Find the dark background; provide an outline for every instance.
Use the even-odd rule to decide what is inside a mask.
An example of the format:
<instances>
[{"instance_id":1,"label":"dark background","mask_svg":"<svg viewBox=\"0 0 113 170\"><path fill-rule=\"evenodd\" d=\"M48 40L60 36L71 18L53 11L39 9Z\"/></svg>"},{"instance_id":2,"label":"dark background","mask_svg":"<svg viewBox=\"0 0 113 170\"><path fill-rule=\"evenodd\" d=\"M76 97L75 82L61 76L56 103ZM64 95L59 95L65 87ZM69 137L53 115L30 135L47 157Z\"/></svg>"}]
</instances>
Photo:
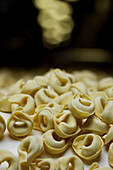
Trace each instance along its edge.
<instances>
[{"instance_id":1,"label":"dark background","mask_svg":"<svg viewBox=\"0 0 113 170\"><path fill-rule=\"evenodd\" d=\"M57 63L57 58L61 57L65 58L65 53L67 53L66 58L70 58L72 51L75 51L72 55L75 59L75 61L77 57L77 62L79 62L78 52L76 55L76 50L80 51L80 49L91 49L89 53L93 53L95 49L99 49L106 50L110 53L110 58L108 54L108 63L112 63L113 59L112 55L113 49L113 1L109 0L109 7L106 12L106 10L102 10L105 0L99 2L99 10L95 9L95 2L100 0L81 0L80 1L71 3L73 7L73 18L75 22L75 26L73 30L71 40L67 43L62 43L57 47L53 49L49 49L44 46L42 42L41 29L36 20L36 16L38 15L38 10L34 6L31 0L0 0L0 56L1 60L0 65L1 67L5 66L6 67L36 67L44 63L49 63L51 67L51 65ZM84 65L84 59L83 61L79 61ZM106 61L107 63L107 56Z\"/></svg>"}]
</instances>

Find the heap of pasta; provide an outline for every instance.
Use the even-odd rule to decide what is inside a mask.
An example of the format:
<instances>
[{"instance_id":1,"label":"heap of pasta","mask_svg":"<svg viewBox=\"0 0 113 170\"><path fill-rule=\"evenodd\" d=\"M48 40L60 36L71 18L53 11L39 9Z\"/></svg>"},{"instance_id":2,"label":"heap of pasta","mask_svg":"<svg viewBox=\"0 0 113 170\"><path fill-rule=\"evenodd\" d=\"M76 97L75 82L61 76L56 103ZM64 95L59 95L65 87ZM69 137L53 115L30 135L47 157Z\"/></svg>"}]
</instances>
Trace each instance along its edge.
<instances>
[{"instance_id":1,"label":"heap of pasta","mask_svg":"<svg viewBox=\"0 0 113 170\"><path fill-rule=\"evenodd\" d=\"M8 153L13 165L17 170L19 162L22 167L27 166L29 170L40 169L45 167L51 170L66 170L70 167L75 170L84 170L84 166L83 162L92 164L89 170L98 169L96 170L112 169L109 167L99 167L96 162L100 156L103 146L108 146L108 157L109 165L113 168L113 77L104 76L102 77L90 71L85 70L81 71L73 71L72 74L58 68L56 69L52 69L42 76L38 75L29 80L20 79L14 83L9 86L11 87L4 89L4 93L1 95L0 102L0 110L2 114L0 116L0 137L1 139L6 129L6 127L12 138L22 141L18 148L19 160L13 155L7 151L4 151L4 159L2 159L2 155L0 153L0 163L6 160ZM74 155L70 156L61 157L56 161L49 158L41 158L41 154L44 150L53 155L62 155L71 145ZM37 136L33 136L32 133L33 129L37 130L42 132L42 140ZM11 114L6 123L2 116L3 112ZM16 160L15 165L13 160ZM11 163L9 160L9 167Z\"/></svg>"}]
</instances>

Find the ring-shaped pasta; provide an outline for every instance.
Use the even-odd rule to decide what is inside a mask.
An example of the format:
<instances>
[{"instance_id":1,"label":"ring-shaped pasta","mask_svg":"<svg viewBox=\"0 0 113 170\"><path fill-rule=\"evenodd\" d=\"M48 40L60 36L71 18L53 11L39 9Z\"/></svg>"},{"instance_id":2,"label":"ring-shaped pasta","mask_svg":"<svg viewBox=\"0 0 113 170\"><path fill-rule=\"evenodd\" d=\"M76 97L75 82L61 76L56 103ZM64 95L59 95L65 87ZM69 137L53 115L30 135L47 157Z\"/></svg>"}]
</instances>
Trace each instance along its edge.
<instances>
[{"instance_id":1,"label":"ring-shaped pasta","mask_svg":"<svg viewBox=\"0 0 113 170\"><path fill-rule=\"evenodd\" d=\"M44 132L48 131L49 130L54 128L53 114L51 110L52 109L47 108L49 107L45 107L43 108L38 112L34 114L33 119L34 125L34 129L40 130Z\"/></svg>"},{"instance_id":2,"label":"ring-shaped pasta","mask_svg":"<svg viewBox=\"0 0 113 170\"><path fill-rule=\"evenodd\" d=\"M108 154L108 160L109 164L113 169L113 142L112 142L109 147Z\"/></svg>"},{"instance_id":3,"label":"ring-shaped pasta","mask_svg":"<svg viewBox=\"0 0 113 170\"><path fill-rule=\"evenodd\" d=\"M16 156L14 155L10 152L6 150L0 150L0 164L6 161L8 163L8 167L7 170L18 170L19 168L19 162Z\"/></svg>"},{"instance_id":4,"label":"ring-shaped pasta","mask_svg":"<svg viewBox=\"0 0 113 170\"><path fill-rule=\"evenodd\" d=\"M42 153L44 149L43 145L43 141L39 138L35 136L29 136L24 139L22 141L19 145L17 150L19 154L19 160L20 164L29 164L37 157Z\"/></svg>"},{"instance_id":5,"label":"ring-shaped pasta","mask_svg":"<svg viewBox=\"0 0 113 170\"><path fill-rule=\"evenodd\" d=\"M0 100L0 111L5 112L11 112L11 103L9 102L9 98L11 97L7 96L3 96Z\"/></svg>"},{"instance_id":6,"label":"ring-shaped pasta","mask_svg":"<svg viewBox=\"0 0 113 170\"><path fill-rule=\"evenodd\" d=\"M97 158L97 156L98 158L100 154L103 146L103 141L99 135L94 134L90 133L90 134L79 135L79 136L75 138L73 142L72 147L76 154L81 158L87 161L91 161Z\"/></svg>"},{"instance_id":7,"label":"ring-shaped pasta","mask_svg":"<svg viewBox=\"0 0 113 170\"><path fill-rule=\"evenodd\" d=\"M52 101L59 103L59 99L58 94L54 91L52 87L48 86L48 88L42 88L38 91L36 92L35 96L35 100L36 106L43 104L48 104L50 102L54 102Z\"/></svg>"},{"instance_id":8,"label":"ring-shaped pasta","mask_svg":"<svg viewBox=\"0 0 113 170\"><path fill-rule=\"evenodd\" d=\"M97 162L93 162L95 163L92 163L91 168L90 166L89 170L113 170L109 167L99 167L98 163Z\"/></svg>"},{"instance_id":9,"label":"ring-shaped pasta","mask_svg":"<svg viewBox=\"0 0 113 170\"><path fill-rule=\"evenodd\" d=\"M70 140L69 142L69 139L65 140L67 139L63 139L61 138L56 134L54 129L52 129L48 131L43 134L43 139L44 147L46 151L52 154L58 154L62 153L68 148Z\"/></svg>"},{"instance_id":10,"label":"ring-shaped pasta","mask_svg":"<svg viewBox=\"0 0 113 170\"><path fill-rule=\"evenodd\" d=\"M113 141L113 127L112 125L109 129L108 133L106 134L102 137L104 140L104 144L106 145L112 141Z\"/></svg>"},{"instance_id":11,"label":"ring-shaped pasta","mask_svg":"<svg viewBox=\"0 0 113 170\"><path fill-rule=\"evenodd\" d=\"M111 77L106 77L102 79L99 81L99 88L98 86L99 90L105 90L113 86L113 78Z\"/></svg>"},{"instance_id":12,"label":"ring-shaped pasta","mask_svg":"<svg viewBox=\"0 0 113 170\"><path fill-rule=\"evenodd\" d=\"M46 106L47 107L49 107L50 108L52 112L56 113L56 114L63 111L64 107L64 105L59 104L53 101L53 102L48 103Z\"/></svg>"},{"instance_id":13,"label":"ring-shaped pasta","mask_svg":"<svg viewBox=\"0 0 113 170\"><path fill-rule=\"evenodd\" d=\"M71 87L71 83L68 77L65 72L60 70L61 69L56 69L52 71L51 72L49 76L49 81L48 82L51 87L59 94L62 94L68 91L69 91L70 87Z\"/></svg>"},{"instance_id":14,"label":"ring-shaped pasta","mask_svg":"<svg viewBox=\"0 0 113 170\"><path fill-rule=\"evenodd\" d=\"M68 108L68 104L71 99L73 96L72 92L71 91L67 91L69 92L64 93L59 96L59 103L62 105L64 105L64 108Z\"/></svg>"},{"instance_id":15,"label":"ring-shaped pasta","mask_svg":"<svg viewBox=\"0 0 113 170\"><path fill-rule=\"evenodd\" d=\"M84 83L83 83L79 81L80 82L77 82L73 84L71 84L71 90L73 93L73 94L81 92L86 93L87 93L87 89Z\"/></svg>"},{"instance_id":16,"label":"ring-shaped pasta","mask_svg":"<svg viewBox=\"0 0 113 170\"><path fill-rule=\"evenodd\" d=\"M30 95L26 94L14 94L16 95L12 95L11 98L10 96L8 101L13 104L18 104L23 107L23 111L28 114L30 114L28 115L34 114L35 107L35 103L34 100Z\"/></svg>"},{"instance_id":17,"label":"ring-shaped pasta","mask_svg":"<svg viewBox=\"0 0 113 170\"><path fill-rule=\"evenodd\" d=\"M109 127L106 123L102 122L99 118L93 115L89 117L88 117L86 121L85 121L81 127L83 133L94 133L99 135L103 135L108 132L109 128Z\"/></svg>"},{"instance_id":18,"label":"ring-shaped pasta","mask_svg":"<svg viewBox=\"0 0 113 170\"><path fill-rule=\"evenodd\" d=\"M67 138L73 136L77 134L81 131L80 127L77 125L77 121L76 120L69 110L64 110L64 111L60 113L55 116L54 117L54 125L55 131L58 136L62 138Z\"/></svg>"},{"instance_id":19,"label":"ring-shaped pasta","mask_svg":"<svg viewBox=\"0 0 113 170\"><path fill-rule=\"evenodd\" d=\"M57 163L54 159L46 158L47 159L42 158L38 158L34 160L29 166L29 170L39 169L42 170L40 169L52 170L56 170L57 164Z\"/></svg>"},{"instance_id":20,"label":"ring-shaped pasta","mask_svg":"<svg viewBox=\"0 0 113 170\"><path fill-rule=\"evenodd\" d=\"M69 108L69 109L72 113L75 118L83 119L88 117L92 115L94 113L95 109L94 103L93 102L89 97L89 96L83 93L78 93L77 95L76 93L70 101L68 106Z\"/></svg>"},{"instance_id":21,"label":"ring-shaped pasta","mask_svg":"<svg viewBox=\"0 0 113 170\"><path fill-rule=\"evenodd\" d=\"M22 112L23 111L17 111L15 112L11 115L7 121L7 128L10 134L13 138L20 139L20 140L31 134L33 127L33 121L31 117L27 114Z\"/></svg>"},{"instance_id":22,"label":"ring-shaped pasta","mask_svg":"<svg viewBox=\"0 0 113 170\"><path fill-rule=\"evenodd\" d=\"M78 170L79 169L80 170L84 170L84 165L81 159L78 157L74 155L72 156L68 156L62 157L57 160L57 170L65 170L69 169Z\"/></svg>"},{"instance_id":23,"label":"ring-shaped pasta","mask_svg":"<svg viewBox=\"0 0 113 170\"><path fill-rule=\"evenodd\" d=\"M6 124L4 119L0 114L0 139L2 137L4 132L5 132L6 128Z\"/></svg>"}]
</instances>

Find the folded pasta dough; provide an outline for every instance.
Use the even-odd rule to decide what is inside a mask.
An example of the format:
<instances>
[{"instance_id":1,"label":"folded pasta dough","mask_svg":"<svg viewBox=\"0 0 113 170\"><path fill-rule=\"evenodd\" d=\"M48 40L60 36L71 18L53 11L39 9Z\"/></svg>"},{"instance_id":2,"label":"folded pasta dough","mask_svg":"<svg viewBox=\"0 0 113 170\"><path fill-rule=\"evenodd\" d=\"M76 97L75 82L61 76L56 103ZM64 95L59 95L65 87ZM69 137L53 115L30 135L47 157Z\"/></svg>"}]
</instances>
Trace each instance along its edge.
<instances>
[{"instance_id":1,"label":"folded pasta dough","mask_svg":"<svg viewBox=\"0 0 113 170\"><path fill-rule=\"evenodd\" d=\"M10 152L6 150L0 150L0 164L6 161L8 163L8 167L7 170L18 170L19 168L19 162L16 156Z\"/></svg>"},{"instance_id":2,"label":"folded pasta dough","mask_svg":"<svg viewBox=\"0 0 113 170\"><path fill-rule=\"evenodd\" d=\"M0 114L0 139L2 137L4 132L5 132L6 128L6 124L4 119Z\"/></svg>"},{"instance_id":3,"label":"folded pasta dough","mask_svg":"<svg viewBox=\"0 0 113 170\"><path fill-rule=\"evenodd\" d=\"M53 102L48 103L46 106L50 108L52 112L56 113L56 114L63 111L64 107L64 105L59 104L53 101Z\"/></svg>"},{"instance_id":4,"label":"folded pasta dough","mask_svg":"<svg viewBox=\"0 0 113 170\"><path fill-rule=\"evenodd\" d=\"M78 82L71 84L71 90L73 93L73 94L81 92L86 93L87 93L87 89L84 83L83 83L79 81Z\"/></svg>"},{"instance_id":5,"label":"folded pasta dough","mask_svg":"<svg viewBox=\"0 0 113 170\"><path fill-rule=\"evenodd\" d=\"M54 117L54 125L55 131L58 136L62 138L67 138L73 136L77 134L81 131L80 127L77 125L77 121L76 120L69 110L64 110L64 111L60 113L55 116Z\"/></svg>"},{"instance_id":6,"label":"folded pasta dough","mask_svg":"<svg viewBox=\"0 0 113 170\"><path fill-rule=\"evenodd\" d=\"M76 93L70 101L68 107L69 109L72 113L75 118L83 119L88 117L92 115L93 113L94 115L95 107L93 101L91 100L87 94L81 93L77 93L77 95Z\"/></svg>"},{"instance_id":7,"label":"folded pasta dough","mask_svg":"<svg viewBox=\"0 0 113 170\"><path fill-rule=\"evenodd\" d=\"M12 114L7 121L7 128L9 132L12 137L18 139L22 139L31 134L33 127L33 121L31 117L27 114L22 112L23 111L16 111L13 113Z\"/></svg>"},{"instance_id":8,"label":"folded pasta dough","mask_svg":"<svg viewBox=\"0 0 113 170\"><path fill-rule=\"evenodd\" d=\"M93 162L95 163L92 163L91 168L90 166L89 170L113 170L109 167L99 167L98 163L97 162Z\"/></svg>"},{"instance_id":9,"label":"folded pasta dough","mask_svg":"<svg viewBox=\"0 0 113 170\"><path fill-rule=\"evenodd\" d=\"M59 102L62 106L63 104L65 108L68 108L68 104L71 99L73 96L72 92L70 91L67 92L60 95L59 96Z\"/></svg>"},{"instance_id":10,"label":"folded pasta dough","mask_svg":"<svg viewBox=\"0 0 113 170\"><path fill-rule=\"evenodd\" d=\"M106 123L102 122L99 118L93 115L87 118L87 119L81 127L81 128L84 133L89 132L90 133L94 133L99 135L103 135L108 132L109 128L109 127Z\"/></svg>"},{"instance_id":11,"label":"folded pasta dough","mask_svg":"<svg viewBox=\"0 0 113 170\"><path fill-rule=\"evenodd\" d=\"M45 107L43 108L36 113L36 111L33 117L34 125L34 129L37 129L42 131L45 132L49 130L54 128L53 114L50 108L49 107Z\"/></svg>"},{"instance_id":12,"label":"folded pasta dough","mask_svg":"<svg viewBox=\"0 0 113 170\"><path fill-rule=\"evenodd\" d=\"M75 138L73 142L72 147L76 154L83 159L89 161L96 159L98 157L99 157L100 154L103 146L103 141L99 135L94 134L90 133L90 134L79 135L79 136Z\"/></svg>"},{"instance_id":13,"label":"folded pasta dough","mask_svg":"<svg viewBox=\"0 0 113 170\"><path fill-rule=\"evenodd\" d=\"M35 95L35 100L36 106L43 104L48 104L49 102L53 102L54 101L58 103L59 103L59 98L58 94L54 91L52 87L48 86L48 88L42 88L38 91L37 92Z\"/></svg>"},{"instance_id":14,"label":"folded pasta dough","mask_svg":"<svg viewBox=\"0 0 113 170\"><path fill-rule=\"evenodd\" d=\"M107 90L107 94L109 98L113 98L113 86L111 87Z\"/></svg>"},{"instance_id":15,"label":"folded pasta dough","mask_svg":"<svg viewBox=\"0 0 113 170\"><path fill-rule=\"evenodd\" d=\"M30 114L34 114L35 107L35 103L34 100L30 95L26 94L14 94L16 95L12 95L9 99L8 101L13 104L13 103L18 104L23 107L23 111L26 113L32 115Z\"/></svg>"},{"instance_id":16,"label":"folded pasta dough","mask_svg":"<svg viewBox=\"0 0 113 170\"><path fill-rule=\"evenodd\" d=\"M102 79L99 81L99 90L105 90L113 86L113 78L111 77L106 77Z\"/></svg>"},{"instance_id":17,"label":"folded pasta dough","mask_svg":"<svg viewBox=\"0 0 113 170\"><path fill-rule=\"evenodd\" d=\"M68 148L69 144L69 139L65 140L67 139L63 139L61 138L56 134L54 129L52 129L48 131L43 134L43 139L44 147L46 150L48 152L52 154L58 154L62 153Z\"/></svg>"},{"instance_id":18,"label":"folded pasta dough","mask_svg":"<svg viewBox=\"0 0 113 170\"><path fill-rule=\"evenodd\" d=\"M47 87L48 85L48 80L47 76L38 76L40 75L36 76L35 75L34 80L42 87Z\"/></svg>"},{"instance_id":19,"label":"folded pasta dough","mask_svg":"<svg viewBox=\"0 0 113 170\"><path fill-rule=\"evenodd\" d=\"M112 125L109 129L108 133L103 136L102 138L104 139L104 143L105 145L111 142L112 140L113 142L113 127Z\"/></svg>"},{"instance_id":20,"label":"folded pasta dough","mask_svg":"<svg viewBox=\"0 0 113 170\"><path fill-rule=\"evenodd\" d=\"M108 154L108 160L109 164L113 169L113 142L112 142L109 147Z\"/></svg>"},{"instance_id":21,"label":"folded pasta dough","mask_svg":"<svg viewBox=\"0 0 113 170\"><path fill-rule=\"evenodd\" d=\"M80 170L84 170L84 165L82 161L79 157L72 155L74 156L68 156L62 157L57 160L57 165L58 163L57 168L57 170L65 170L69 169L78 170L79 169Z\"/></svg>"},{"instance_id":22,"label":"folded pasta dough","mask_svg":"<svg viewBox=\"0 0 113 170\"><path fill-rule=\"evenodd\" d=\"M57 163L54 159L46 158L47 159L42 158L38 158L34 160L29 166L29 170L39 169L42 170L40 169L52 170L56 170L57 164Z\"/></svg>"},{"instance_id":23,"label":"folded pasta dough","mask_svg":"<svg viewBox=\"0 0 113 170\"><path fill-rule=\"evenodd\" d=\"M11 112L11 103L9 101L9 96L5 96L1 98L0 101L0 111L5 112Z\"/></svg>"},{"instance_id":24,"label":"folded pasta dough","mask_svg":"<svg viewBox=\"0 0 113 170\"><path fill-rule=\"evenodd\" d=\"M51 87L59 94L62 94L70 90L71 84L71 82L68 76L67 76L65 72L59 69L55 69L52 71L51 72L49 76L48 82Z\"/></svg>"},{"instance_id":25,"label":"folded pasta dough","mask_svg":"<svg viewBox=\"0 0 113 170\"><path fill-rule=\"evenodd\" d=\"M43 142L39 137L33 136L29 136L24 139L22 141L19 145L17 150L19 154L19 160L20 164L29 164L37 157L42 153L44 148L43 147Z\"/></svg>"}]
</instances>

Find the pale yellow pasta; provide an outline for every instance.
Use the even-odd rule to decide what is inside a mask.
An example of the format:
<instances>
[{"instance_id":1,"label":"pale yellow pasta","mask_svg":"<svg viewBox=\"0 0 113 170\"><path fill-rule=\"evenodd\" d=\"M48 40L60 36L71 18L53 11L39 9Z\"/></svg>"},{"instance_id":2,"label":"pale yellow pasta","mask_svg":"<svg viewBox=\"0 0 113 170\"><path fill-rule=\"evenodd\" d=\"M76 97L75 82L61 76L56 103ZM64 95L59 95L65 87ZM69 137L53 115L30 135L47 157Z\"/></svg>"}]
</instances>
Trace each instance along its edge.
<instances>
[{"instance_id":1,"label":"pale yellow pasta","mask_svg":"<svg viewBox=\"0 0 113 170\"><path fill-rule=\"evenodd\" d=\"M101 114L102 114L104 110L106 105L107 105L108 102L106 98L102 96L97 96L99 97L96 97L94 101L95 105L95 113L97 117L101 118Z\"/></svg>"},{"instance_id":2,"label":"pale yellow pasta","mask_svg":"<svg viewBox=\"0 0 113 170\"><path fill-rule=\"evenodd\" d=\"M33 127L33 121L28 114L24 113L20 110L21 111L16 111L13 113L12 114L7 121L7 128L9 132L12 137L18 139L22 139L31 134Z\"/></svg>"},{"instance_id":3,"label":"pale yellow pasta","mask_svg":"<svg viewBox=\"0 0 113 170\"><path fill-rule=\"evenodd\" d=\"M108 97L105 91L95 91L95 92L88 94L93 101L96 101L94 100L98 97L102 97L106 99L108 98Z\"/></svg>"},{"instance_id":4,"label":"pale yellow pasta","mask_svg":"<svg viewBox=\"0 0 113 170\"><path fill-rule=\"evenodd\" d=\"M28 115L34 114L35 108L35 104L34 100L30 95L26 94L16 94L11 96L10 96L8 101L12 104L14 103L19 105L23 107L23 111L28 114L30 114Z\"/></svg>"},{"instance_id":5,"label":"pale yellow pasta","mask_svg":"<svg viewBox=\"0 0 113 170\"><path fill-rule=\"evenodd\" d=\"M49 77L48 81L50 82L48 82L51 87L59 94L61 94L66 92L70 90L71 84L70 80L64 71L63 71L59 69L56 69L52 71L51 72L49 76Z\"/></svg>"},{"instance_id":6,"label":"pale yellow pasta","mask_svg":"<svg viewBox=\"0 0 113 170\"><path fill-rule=\"evenodd\" d=\"M5 96L1 98L0 101L0 111L5 112L11 112L11 103L9 101L9 96Z\"/></svg>"},{"instance_id":7,"label":"pale yellow pasta","mask_svg":"<svg viewBox=\"0 0 113 170\"><path fill-rule=\"evenodd\" d=\"M91 87L87 88L87 93L92 99L92 95L93 96L99 91L94 87Z\"/></svg>"},{"instance_id":8,"label":"pale yellow pasta","mask_svg":"<svg viewBox=\"0 0 113 170\"><path fill-rule=\"evenodd\" d=\"M41 169L45 170L43 169L50 170L57 170L57 162L53 159L47 158L43 159L45 158L38 158L34 160L29 166L29 170L35 170L33 169L39 170L43 170Z\"/></svg>"},{"instance_id":9,"label":"pale yellow pasta","mask_svg":"<svg viewBox=\"0 0 113 170\"><path fill-rule=\"evenodd\" d=\"M10 95L18 94L21 93L21 89L22 87L25 83L24 79L21 79L16 82L9 88L8 93Z\"/></svg>"},{"instance_id":10,"label":"pale yellow pasta","mask_svg":"<svg viewBox=\"0 0 113 170\"><path fill-rule=\"evenodd\" d=\"M34 129L37 129L42 131L45 132L49 130L54 128L53 114L50 108L48 107L43 107L43 108L38 111L38 112L34 114L33 118L34 124Z\"/></svg>"},{"instance_id":11,"label":"pale yellow pasta","mask_svg":"<svg viewBox=\"0 0 113 170\"><path fill-rule=\"evenodd\" d=\"M105 145L111 143L109 142L113 141L113 125L111 125L111 127L109 129L108 133L103 136L104 142Z\"/></svg>"},{"instance_id":12,"label":"pale yellow pasta","mask_svg":"<svg viewBox=\"0 0 113 170\"><path fill-rule=\"evenodd\" d=\"M39 138L35 136L29 136L24 139L22 141L19 145L17 150L19 154L19 160L20 164L29 164L37 157L42 153L44 148L43 147L43 141Z\"/></svg>"},{"instance_id":13,"label":"pale yellow pasta","mask_svg":"<svg viewBox=\"0 0 113 170\"><path fill-rule=\"evenodd\" d=\"M72 92L70 91L65 93L64 93L59 96L59 102L62 106L63 104L66 109L68 106L69 101L70 101L73 96Z\"/></svg>"},{"instance_id":14,"label":"pale yellow pasta","mask_svg":"<svg viewBox=\"0 0 113 170\"><path fill-rule=\"evenodd\" d=\"M89 133L90 134L86 134L80 135L74 139L72 146L73 149L78 156L83 159L87 161L91 161L99 157L103 146L103 141L100 136L95 134Z\"/></svg>"},{"instance_id":15,"label":"pale yellow pasta","mask_svg":"<svg viewBox=\"0 0 113 170\"><path fill-rule=\"evenodd\" d=\"M5 132L6 128L6 124L4 119L0 114L0 139L2 137L4 132Z\"/></svg>"},{"instance_id":16,"label":"pale yellow pasta","mask_svg":"<svg viewBox=\"0 0 113 170\"><path fill-rule=\"evenodd\" d=\"M66 75L69 79L71 83L71 84L76 82L77 81L76 77L72 74L67 72L65 72Z\"/></svg>"},{"instance_id":17,"label":"pale yellow pasta","mask_svg":"<svg viewBox=\"0 0 113 170\"><path fill-rule=\"evenodd\" d=\"M18 170L19 168L19 162L16 156L9 151L5 150L0 150L0 164L6 161L8 163L8 167L7 170Z\"/></svg>"},{"instance_id":18,"label":"pale yellow pasta","mask_svg":"<svg viewBox=\"0 0 113 170\"><path fill-rule=\"evenodd\" d=\"M34 77L34 80L42 87L47 87L48 85L48 80L47 76L40 76L38 75Z\"/></svg>"},{"instance_id":19,"label":"pale yellow pasta","mask_svg":"<svg viewBox=\"0 0 113 170\"><path fill-rule=\"evenodd\" d=\"M36 106L43 104L48 104L49 102L53 102L54 101L58 103L59 103L59 98L58 94L54 91L52 87L48 86L48 88L42 88L38 91L37 92L35 95L35 100Z\"/></svg>"},{"instance_id":20,"label":"pale yellow pasta","mask_svg":"<svg viewBox=\"0 0 113 170\"><path fill-rule=\"evenodd\" d=\"M82 119L86 118L92 115L93 113L94 115L95 107L93 102L89 97L89 96L83 93L77 93L77 95L76 93L70 101L68 106L70 111L72 112L73 116L77 118Z\"/></svg>"},{"instance_id":21,"label":"pale yellow pasta","mask_svg":"<svg viewBox=\"0 0 113 170\"><path fill-rule=\"evenodd\" d=\"M102 79L99 81L99 90L105 90L113 86L113 78L111 77L106 77Z\"/></svg>"},{"instance_id":22,"label":"pale yellow pasta","mask_svg":"<svg viewBox=\"0 0 113 170\"><path fill-rule=\"evenodd\" d=\"M59 104L55 102L51 102L46 105L46 106L50 108L52 112L56 113L56 114L63 111L64 107L64 105Z\"/></svg>"},{"instance_id":23,"label":"pale yellow pasta","mask_svg":"<svg viewBox=\"0 0 113 170\"><path fill-rule=\"evenodd\" d=\"M46 151L52 154L58 154L62 153L68 148L69 144L69 139L65 140L67 139L63 139L61 138L56 134L54 129L50 129L52 130L49 130L43 134L43 139L44 147Z\"/></svg>"},{"instance_id":24,"label":"pale yellow pasta","mask_svg":"<svg viewBox=\"0 0 113 170\"><path fill-rule=\"evenodd\" d=\"M28 80L23 86L21 89L21 93L23 93L28 94L33 96L41 87L40 86L35 80Z\"/></svg>"},{"instance_id":25,"label":"pale yellow pasta","mask_svg":"<svg viewBox=\"0 0 113 170\"><path fill-rule=\"evenodd\" d=\"M62 157L57 160L57 164L58 164L57 166L57 170L66 170L70 169L75 170L84 170L84 165L81 159L78 157L74 155L72 156L68 156Z\"/></svg>"},{"instance_id":26,"label":"pale yellow pasta","mask_svg":"<svg viewBox=\"0 0 113 170\"><path fill-rule=\"evenodd\" d=\"M112 142L109 147L108 154L108 160L109 164L113 169L113 142Z\"/></svg>"},{"instance_id":27,"label":"pale yellow pasta","mask_svg":"<svg viewBox=\"0 0 113 170\"><path fill-rule=\"evenodd\" d=\"M89 117L88 118L84 123L81 128L84 133L89 132L90 133L94 133L99 135L103 135L108 132L109 128L109 127L106 123L102 122L99 118L93 115Z\"/></svg>"},{"instance_id":28,"label":"pale yellow pasta","mask_svg":"<svg viewBox=\"0 0 113 170\"><path fill-rule=\"evenodd\" d=\"M55 116L54 117L54 125L55 131L58 136L62 138L67 138L73 136L77 134L81 131L80 127L78 125L76 120L69 110L64 110L64 111L60 113Z\"/></svg>"},{"instance_id":29,"label":"pale yellow pasta","mask_svg":"<svg viewBox=\"0 0 113 170\"><path fill-rule=\"evenodd\" d=\"M71 84L71 90L73 93L73 94L81 92L86 93L87 93L87 89L84 83L83 83L79 81L78 82Z\"/></svg>"},{"instance_id":30,"label":"pale yellow pasta","mask_svg":"<svg viewBox=\"0 0 113 170\"><path fill-rule=\"evenodd\" d=\"M109 98L113 98L113 86L107 90L107 94Z\"/></svg>"},{"instance_id":31,"label":"pale yellow pasta","mask_svg":"<svg viewBox=\"0 0 113 170\"><path fill-rule=\"evenodd\" d=\"M113 170L109 167L99 167L99 166L97 162L96 162L92 163L92 164L89 169L90 170Z\"/></svg>"}]
</instances>

